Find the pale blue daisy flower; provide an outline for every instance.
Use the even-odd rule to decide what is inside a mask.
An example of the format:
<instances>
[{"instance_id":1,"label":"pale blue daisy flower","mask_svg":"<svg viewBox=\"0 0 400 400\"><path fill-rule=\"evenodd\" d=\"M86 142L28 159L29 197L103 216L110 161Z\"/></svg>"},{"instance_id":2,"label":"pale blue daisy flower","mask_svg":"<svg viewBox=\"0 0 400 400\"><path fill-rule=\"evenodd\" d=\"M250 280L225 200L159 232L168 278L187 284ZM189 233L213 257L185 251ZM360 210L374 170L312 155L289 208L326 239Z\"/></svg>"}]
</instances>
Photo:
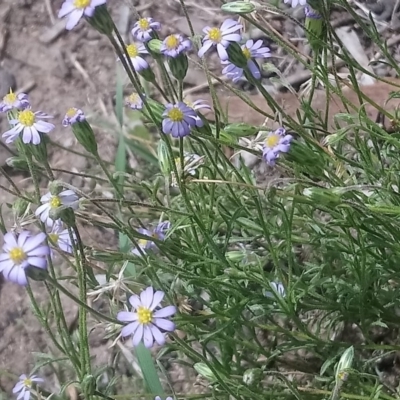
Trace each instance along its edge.
<instances>
[{"instance_id":1,"label":"pale blue daisy flower","mask_svg":"<svg viewBox=\"0 0 400 400\"><path fill-rule=\"evenodd\" d=\"M181 53L189 51L192 47L192 43L191 43L190 39L186 38L179 34L172 34L165 38L162 43L160 51L166 56L173 57L173 58L177 57Z\"/></svg>"},{"instance_id":2,"label":"pale blue daisy flower","mask_svg":"<svg viewBox=\"0 0 400 400\"><path fill-rule=\"evenodd\" d=\"M210 27L208 26L203 29L203 31L206 35L203 39L202 46L199 50L198 55L199 57L203 57L206 52L212 47L216 46L217 50L219 56L222 61L228 60L228 55L226 49L230 43L235 42L239 42L241 39L241 34L237 33L242 27L236 20L228 19L223 22L220 28L216 27Z\"/></svg>"},{"instance_id":3,"label":"pale blue daisy flower","mask_svg":"<svg viewBox=\"0 0 400 400\"><path fill-rule=\"evenodd\" d=\"M54 210L62 206L76 210L79 205L79 199L75 192L71 190L65 190L56 195L53 195L49 192L41 197L42 205L37 208L35 215L40 218L41 221L50 227L54 225L54 220L49 216L50 210Z\"/></svg>"},{"instance_id":4,"label":"pale blue daisy flower","mask_svg":"<svg viewBox=\"0 0 400 400\"><path fill-rule=\"evenodd\" d=\"M10 89L9 93L3 97L3 99L0 103L0 112L7 112L13 109L15 109L22 110L28 108L30 105L27 94L23 93L16 94Z\"/></svg>"},{"instance_id":5,"label":"pale blue daisy flower","mask_svg":"<svg viewBox=\"0 0 400 400\"><path fill-rule=\"evenodd\" d=\"M286 130L282 127L281 127L276 130L269 133L266 138L263 145L263 156L265 160L270 166L274 166L278 157L281 152L286 153L289 151L291 142L293 139L292 135L286 134Z\"/></svg>"},{"instance_id":6,"label":"pale blue daisy flower","mask_svg":"<svg viewBox=\"0 0 400 400\"><path fill-rule=\"evenodd\" d=\"M183 137L189 135L193 127L198 126L198 116L195 110L182 102L179 102L175 104L167 104L165 110L163 114L162 129L163 133L167 134L171 134L174 138Z\"/></svg>"},{"instance_id":7,"label":"pale blue daisy flower","mask_svg":"<svg viewBox=\"0 0 400 400\"><path fill-rule=\"evenodd\" d=\"M65 127L72 125L78 122L84 122L86 118L82 110L73 107L69 109L66 113L64 118L61 124Z\"/></svg>"},{"instance_id":8,"label":"pale blue daisy flower","mask_svg":"<svg viewBox=\"0 0 400 400\"><path fill-rule=\"evenodd\" d=\"M14 126L9 130L5 132L2 136L7 144L14 142L21 134L22 142L26 144L31 143L37 146L41 141L41 134L46 134L52 131L56 127L52 124L41 119L48 119L53 117L42 112L34 112L29 109L23 109L25 110L19 111L16 119L12 119L8 122Z\"/></svg>"},{"instance_id":9,"label":"pale blue daisy flower","mask_svg":"<svg viewBox=\"0 0 400 400\"><path fill-rule=\"evenodd\" d=\"M147 62L141 55L148 54L148 52L144 45L141 43L132 43L126 46L127 55L128 54L134 68L136 72L139 72L149 67L149 64Z\"/></svg>"},{"instance_id":10,"label":"pale blue daisy flower","mask_svg":"<svg viewBox=\"0 0 400 400\"><path fill-rule=\"evenodd\" d=\"M156 244L150 238L153 238L159 241L164 241L166 234L167 230L170 229L171 225L169 221L160 222L153 230L150 230L141 228L137 231L141 234L150 237L147 239L138 239L138 246L143 254L148 250L157 248ZM136 248L132 250L133 254L141 256L141 252Z\"/></svg>"},{"instance_id":11,"label":"pale blue daisy flower","mask_svg":"<svg viewBox=\"0 0 400 400\"><path fill-rule=\"evenodd\" d=\"M64 228L63 222L59 219L54 222L48 235L50 242L54 245L59 247L64 252L72 254L73 252L73 247L69 233L67 228ZM73 233L74 241L76 241L75 235Z\"/></svg>"},{"instance_id":12,"label":"pale blue daisy flower","mask_svg":"<svg viewBox=\"0 0 400 400\"><path fill-rule=\"evenodd\" d=\"M176 306L168 306L163 308L159 308L165 294L163 291L154 291L153 287L149 287L140 293L140 297L137 295L130 296L129 301L132 307L132 311L122 311L117 314L117 319L122 322L129 322L122 328L121 335L123 337L132 336L133 345L137 346L142 340L146 348L151 348L155 342L160 346L165 343L165 334L162 332L172 332L175 328L175 324L166 318L171 316L176 313Z\"/></svg>"},{"instance_id":13,"label":"pale blue daisy flower","mask_svg":"<svg viewBox=\"0 0 400 400\"><path fill-rule=\"evenodd\" d=\"M131 31L132 36L136 39L142 42L146 42L153 39L152 34L153 31L160 31L161 27L161 24L152 18L141 18L135 23L133 28Z\"/></svg>"},{"instance_id":14,"label":"pale blue daisy flower","mask_svg":"<svg viewBox=\"0 0 400 400\"><path fill-rule=\"evenodd\" d=\"M125 104L134 110L140 110L143 108L143 104L144 104L142 99L139 95L138 93L132 93L126 100ZM145 97L145 95L143 92L142 96Z\"/></svg>"},{"instance_id":15,"label":"pale blue daisy flower","mask_svg":"<svg viewBox=\"0 0 400 400\"><path fill-rule=\"evenodd\" d=\"M106 4L106 0L67 0L63 3L57 17L62 18L68 16L66 27L67 30L71 30L77 25L79 21L83 16L90 17L94 16L95 8L101 5Z\"/></svg>"},{"instance_id":16,"label":"pale blue daisy flower","mask_svg":"<svg viewBox=\"0 0 400 400\"><path fill-rule=\"evenodd\" d=\"M33 236L29 231L25 230L18 234L13 232L5 233L4 238L3 253L0 254L0 271L3 275L5 279L21 285L27 285L27 278L25 269L31 265L38 268L43 269L47 269L47 263L46 256L50 254L50 250L48 246L43 244L46 236L43 232Z\"/></svg>"},{"instance_id":17,"label":"pale blue daisy flower","mask_svg":"<svg viewBox=\"0 0 400 400\"><path fill-rule=\"evenodd\" d=\"M15 386L14 385L13 392L14 394L18 394L17 400L29 400L30 398L31 390L33 385L35 384L44 382L45 381L41 378L37 377L37 375L28 376L24 374L22 374L19 378L19 380Z\"/></svg>"},{"instance_id":18,"label":"pale blue daisy flower","mask_svg":"<svg viewBox=\"0 0 400 400\"><path fill-rule=\"evenodd\" d=\"M263 45L262 39L255 42L255 44L253 40L248 40L245 44L241 46L243 53L247 60L247 65L252 75L256 79L261 79L261 74L260 69L254 59L259 58L266 58L271 57L270 48L261 46ZM242 68L238 67L229 61L222 61L222 64L226 65L222 72L230 79L234 82L237 82L243 75L244 71Z\"/></svg>"}]
</instances>

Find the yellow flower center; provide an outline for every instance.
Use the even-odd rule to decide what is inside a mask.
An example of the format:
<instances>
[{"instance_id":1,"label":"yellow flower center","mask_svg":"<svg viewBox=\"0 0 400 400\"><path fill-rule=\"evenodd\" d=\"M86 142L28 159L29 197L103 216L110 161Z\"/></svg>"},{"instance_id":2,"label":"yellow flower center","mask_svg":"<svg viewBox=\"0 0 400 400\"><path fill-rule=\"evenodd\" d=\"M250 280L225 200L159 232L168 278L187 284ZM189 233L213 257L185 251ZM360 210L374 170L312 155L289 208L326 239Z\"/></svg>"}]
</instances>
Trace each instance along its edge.
<instances>
[{"instance_id":1,"label":"yellow flower center","mask_svg":"<svg viewBox=\"0 0 400 400\"><path fill-rule=\"evenodd\" d=\"M211 28L208 34L209 38L214 42L218 43L221 41L222 37L222 33L220 29L215 27L213 28Z\"/></svg>"},{"instance_id":2,"label":"yellow flower center","mask_svg":"<svg viewBox=\"0 0 400 400\"><path fill-rule=\"evenodd\" d=\"M11 105L17 100L17 95L10 89L10 90L9 94L5 95L3 99L3 100L6 104Z\"/></svg>"},{"instance_id":3,"label":"yellow flower center","mask_svg":"<svg viewBox=\"0 0 400 400\"><path fill-rule=\"evenodd\" d=\"M48 235L51 242L55 244L57 244L57 243L59 239L59 235L56 233L51 233Z\"/></svg>"},{"instance_id":4,"label":"yellow flower center","mask_svg":"<svg viewBox=\"0 0 400 400\"><path fill-rule=\"evenodd\" d=\"M278 143L280 139L280 136L276 134L271 134L266 138L265 143L267 147L271 148L275 147Z\"/></svg>"},{"instance_id":5,"label":"yellow flower center","mask_svg":"<svg viewBox=\"0 0 400 400\"><path fill-rule=\"evenodd\" d=\"M134 103L138 103L140 99L139 95L136 93L132 93L129 97L129 99L128 97L129 102Z\"/></svg>"},{"instance_id":6,"label":"yellow flower center","mask_svg":"<svg viewBox=\"0 0 400 400\"><path fill-rule=\"evenodd\" d=\"M138 56L139 55L139 51L137 46L134 44L129 44L131 45L127 45L126 48L128 54L130 58L134 58Z\"/></svg>"},{"instance_id":7,"label":"yellow flower center","mask_svg":"<svg viewBox=\"0 0 400 400\"><path fill-rule=\"evenodd\" d=\"M177 48L179 44L179 40L176 36L172 35L171 35L167 37L165 43L168 49L170 50L175 49Z\"/></svg>"},{"instance_id":8,"label":"yellow flower center","mask_svg":"<svg viewBox=\"0 0 400 400\"><path fill-rule=\"evenodd\" d=\"M168 112L168 117L174 122L180 122L184 119L184 115L182 111L179 108L175 107Z\"/></svg>"},{"instance_id":9,"label":"yellow flower center","mask_svg":"<svg viewBox=\"0 0 400 400\"><path fill-rule=\"evenodd\" d=\"M147 245L148 241L147 239L139 239L138 241L138 245L141 247L145 247Z\"/></svg>"},{"instance_id":10,"label":"yellow flower center","mask_svg":"<svg viewBox=\"0 0 400 400\"><path fill-rule=\"evenodd\" d=\"M91 1L92 0L74 0L73 4L75 8L78 8L83 9L89 6Z\"/></svg>"},{"instance_id":11,"label":"yellow flower center","mask_svg":"<svg viewBox=\"0 0 400 400\"><path fill-rule=\"evenodd\" d=\"M251 54L250 50L246 47L243 49L242 50L242 51L246 59L249 60L251 58Z\"/></svg>"},{"instance_id":12,"label":"yellow flower center","mask_svg":"<svg viewBox=\"0 0 400 400\"><path fill-rule=\"evenodd\" d=\"M32 385L32 380L30 378L26 378L25 380L24 378L23 384L25 387L30 388Z\"/></svg>"},{"instance_id":13,"label":"yellow flower center","mask_svg":"<svg viewBox=\"0 0 400 400\"><path fill-rule=\"evenodd\" d=\"M145 325L149 324L152 321L153 315L152 311L145 307L141 306L138 309L137 313L138 317L138 320L140 324Z\"/></svg>"},{"instance_id":14,"label":"yellow flower center","mask_svg":"<svg viewBox=\"0 0 400 400\"><path fill-rule=\"evenodd\" d=\"M76 115L77 111L77 110L73 108L69 108L66 113L66 116L70 118L74 117Z\"/></svg>"},{"instance_id":15,"label":"yellow flower center","mask_svg":"<svg viewBox=\"0 0 400 400\"><path fill-rule=\"evenodd\" d=\"M56 208L60 207L62 203L60 198L57 196L53 196L49 202L50 207L52 208Z\"/></svg>"},{"instance_id":16,"label":"yellow flower center","mask_svg":"<svg viewBox=\"0 0 400 400\"><path fill-rule=\"evenodd\" d=\"M13 263L17 265L21 264L22 262L26 260L27 256L23 249L19 247L15 247L9 251L9 256Z\"/></svg>"},{"instance_id":17,"label":"yellow flower center","mask_svg":"<svg viewBox=\"0 0 400 400\"><path fill-rule=\"evenodd\" d=\"M25 111L20 111L18 115L18 119L21 124L27 127L31 127L35 122L35 115L32 111L28 110L23 110Z\"/></svg>"},{"instance_id":18,"label":"yellow flower center","mask_svg":"<svg viewBox=\"0 0 400 400\"><path fill-rule=\"evenodd\" d=\"M138 23L139 28L143 31L148 30L150 28L150 24L148 20L145 18L143 18L139 20Z\"/></svg>"}]
</instances>

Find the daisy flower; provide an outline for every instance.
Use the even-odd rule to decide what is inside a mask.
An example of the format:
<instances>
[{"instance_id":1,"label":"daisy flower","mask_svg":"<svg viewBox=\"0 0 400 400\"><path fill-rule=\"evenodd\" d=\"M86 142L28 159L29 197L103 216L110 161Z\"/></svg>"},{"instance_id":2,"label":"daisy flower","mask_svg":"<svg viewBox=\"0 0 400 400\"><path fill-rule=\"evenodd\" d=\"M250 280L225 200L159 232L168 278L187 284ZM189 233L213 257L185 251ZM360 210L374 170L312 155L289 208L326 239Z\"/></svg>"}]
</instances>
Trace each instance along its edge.
<instances>
[{"instance_id":1,"label":"daisy flower","mask_svg":"<svg viewBox=\"0 0 400 400\"><path fill-rule=\"evenodd\" d=\"M274 166L277 158L281 152L286 153L289 151L291 142L294 138L290 135L287 135L285 129L282 127L276 130L269 133L266 138L264 142L263 149L263 156L265 160L270 166Z\"/></svg>"},{"instance_id":2,"label":"daisy flower","mask_svg":"<svg viewBox=\"0 0 400 400\"><path fill-rule=\"evenodd\" d=\"M141 110L143 107L143 101L141 97L140 97L138 93L132 93L126 100L125 104L129 107L134 110ZM145 94L141 94L143 95L144 98L145 96Z\"/></svg>"},{"instance_id":3,"label":"daisy flower","mask_svg":"<svg viewBox=\"0 0 400 400\"><path fill-rule=\"evenodd\" d=\"M123 337L132 336L133 345L137 346L142 340L146 348L151 348L155 342L160 346L165 343L165 334L161 331L172 332L175 328L175 323L164 318L171 316L176 313L176 306L169 306L162 308L158 308L164 297L165 293L161 291L154 292L153 287L149 287L140 293L140 297L137 295L133 295L128 299L132 307L132 311L122 311L117 314L117 319L122 322L129 322L122 328L121 335Z\"/></svg>"},{"instance_id":4,"label":"daisy flower","mask_svg":"<svg viewBox=\"0 0 400 400\"><path fill-rule=\"evenodd\" d=\"M142 234L153 238L160 241L165 241L166 232L170 227L171 225L169 221L165 221L158 224L154 230L143 229L143 227L137 231ZM138 239L138 246L145 254L146 250L154 249L157 247L155 243L148 239ZM132 250L133 254L140 256L141 252L136 248Z\"/></svg>"},{"instance_id":5,"label":"daisy flower","mask_svg":"<svg viewBox=\"0 0 400 400\"><path fill-rule=\"evenodd\" d=\"M201 99L191 102L184 100L184 103L189 107L196 111L204 109L211 110L211 106L205 101ZM204 124L202 120L196 112L196 114L195 123L196 127L202 127Z\"/></svg>"},{"instance_id":6,"label":"daisy flower","mask_svg":"<svg viewBox=\"0 0 400 400\"><path fill-rule=\"evenodd\" d=\"M146 60L140 55L144 54L148 54L148 52L143 44L139 43L132 43L126 46L127 55L128 54L131 61L136 72L138 72L148 68L150 66L149 65Z\"/></svg>"},{"instance_id":7,"label":"daisy flower","mask_svg":"<svg viewBox=\"0 0 400 400\"><path fill-rule=\"evenodd\" d=\"M175 58L181 53L186 52L190 50L192 46L190 39L186 38L179 34L173 34L166 37L163 41L160 49L161 53L167 56Z\"/></svg>"},{"instance_id":8,"label":"daisy flower","mask_svg":"<svg viewBox=\"0 0 400 400\"><path fill-rule=\"evenodd\" d=\"M93 17L96 7L102 5L106 3L106 0L65 0L58 14L58 17L61 18L68 16L66 27L67 30L71 30L77 25L79 21L84 15L87 17Z\"/></svg>"},{"instance_id":9,"label":"daisy flower","mask_svg":"<svg viewBox=\"0 0 400 400\"><path fill-rule=\"evenodd\" d=\"M23 93L16 94L10 89L10 90L8 94L4 96L2 102L0 102L0 112L5 112L9 111L14 108L17 109L22 110L28 108L30 105L27 94Z\"/></svg>"},{"instance_id":10,"label":"daisy flower","mask_svg":"<svg viewBox=\"0 0 400 400\"><path fill-rule=\"evenodd\" d=\"M189 102L185 100L185 104L192 108L196 111L202 109L206 109L211 110L211 106L204 100L200 99L193 102Z\"/></svg>"},{"instance_id":11,"label":"daisy flower","mask_svg":"<svg viewBox=\"0 0 400 400\"><path fill-rule=\"evenodd\" d=\"M2 272L5 279L21 285L27 285L27 278L25 270L30 265L43 269L46 269L47 265L47 261L45 257L50 254L50 250L48 246L42 244L46 236L43 232L36 235L31 235L30 231L24 230L18 235L12 232L6 233L4 237L3 253L0 254L0 272Z\"/></svg>"},{"instance_id":12,"label":"daisy flower","mask_svg":"<svg viewBox=\"0 0 400 400\"><path fill-rule=\"evenodd\" d=\"M212 28L208 26L203 29L203 31L206 35L203 39L202 46L199 50L198 55L199 57L203 57L206 52L212 47L216 46L217 50L219 56L222 61L228 60L228 55L226 49L231 42L238 42L241 40L241 36L239 33L235 33L243 27L237 21L230 19L226 19L223 23L220 28L216 27L212 27Z\"/></svg>"},{"instance_id":13,"label":"daisy flower","mask_svg":"<svg viewBox=\"0 0 400 400\"><path fill-rule=\"evenodd\" d=\"M171 134L175 138L179 137L183 137L189 135L192 127L196 126L198 122L198 116L193 108L187 106L184 102L179 102L175 104L170 103L166 105L166 108L163 114L162 129L163 133L167 134Z\"/></svg>"},{"instance_id":14,"label":"daisy flower","mask_svg":"<svg viewBox=\"0 0 400 400\"><path fill-rule=\"evenodd\" d=\"M8 144L14 142L22 133L22 141L26 144L31 143L35 145L39 144L41 141L41 133L48 133L56 127L48 122L40 120L43 119L48 119L53 117L39 111L37 112L33 112L29 109L24 109L26 110L19 111L16 119L12 119L8 122L14 127L2 134L2 137L6 139L5 142Z\"/></svg>"},{"instance_id":15,"label":"daisy flower","mask_svg":"<svg viewBox=\"0 0 400 400\"><path fill-rule=\"evenodd\" d=\"M159 396L157 396L153 399L156 400L164 400ZM174 400L172 397L168 396L165 400Z\"/></svg>"},{"instance_id":16,"label":"daisy flower","mask_svg":"<svg viewBox=\"0 0 400 400\"><path fill-rule=\"evenodd\" d=\"M64 190L57 195L53 195L49 192L41 197L41 201L43 204L36 209L35 215L40 218L40 220L50 227L54 225L54 221L49 215L50 210L54 210L62 206L76 210L78 207L78 201L79 199L75 192L71 190Z\"/></svg>"},{"instance_id":17,"label":"daisy flower","mask_svg":"<svg viewBox=\"0 0 400 400\"><path fill-rule=\"evenodd\" d=\"M267 47L262 47L263 42L259 39L255 44L253 40L248 40L245 44L241 46L243 53L247 60L247 66L254 78L259 79L261 78L261 74L258 66L254 60L256 58L266 58L271 57L270 49ZM222 64L226 65L222 72L229 78L234 82L237 82L243 75L244 70L241 68L228 61L222 61Z\"/></svg>"},{"instance_id":18,"label":"daisy flower","mask_svg":"<svg viewBox=\"0 0 400 400\"><path fill-rule=\"evenodd\" d=\"M64 229L62 220L56 220L51 228L51 232L47 234L52 244L59 247L63 251L72 254L73 250L72 244L68 230L69 229Z\"/></svg>"},{"instance_id":19,"label":"daisy flower","mask_svg":"<svg viewBox=\"0 0 400 400\"><path fill-rule=\"evenodd\" d=\"M159 31L161 28L161 24L158 22L153 20L153 18L141 18L135 23L133 28L131 31L132 36L136 39L142 42L146 42L154 38L151 35L153 31Z\"/></svg>"},{"instance_id":20,"label":"daisy flower","mask_svg":"<svg viewBox=\"0 0 400 400\"><path fill-rule=\"evenodd\" d=\"M298 5L305 5L307 4L307 0L284 0L284 3L289 3L292 7L296 7Z\"/></svg>"},{"instance_id":21,"label":"daisy flower","mask_svg":"<svg viewBox=\"0 0 400 400\"><path fill-rule=\"evenodd\" d=\"M28 376L24 374L22 374L19 378L19 380L15 386L14 385L13 392L14 394L18 394L17 400L28 400L30 399L30 395L33 384L35 384L40 383L44 381L43 379L36 376L37 375Z\"/></svg>"},{"instance_id":22,"label":"daisy flower","mask_svg":"<svg viewBox=\"0 0 400 400\"><path fill-rule=\"evenodd\" d=\"M82 110L80 109L74 108L70 108L66 113L64 118L61 124L65 127L69 126L78 122L84 122L86 118Z\"/></svg>"}]
</instances>

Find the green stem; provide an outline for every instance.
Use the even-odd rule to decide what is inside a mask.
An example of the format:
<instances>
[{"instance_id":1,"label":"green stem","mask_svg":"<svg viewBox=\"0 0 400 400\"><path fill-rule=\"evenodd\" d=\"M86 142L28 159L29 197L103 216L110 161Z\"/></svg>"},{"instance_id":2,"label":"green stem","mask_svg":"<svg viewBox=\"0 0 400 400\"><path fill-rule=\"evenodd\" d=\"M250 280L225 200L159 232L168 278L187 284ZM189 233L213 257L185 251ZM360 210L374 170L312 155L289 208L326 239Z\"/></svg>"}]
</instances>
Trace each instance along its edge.
<instances>
[{"instance_id":1,"label":"green stem","mask_svg":"<svg viewBox=\"0 0 400 400\"><path fill-rule=\"evenodd\" d=\"M86 303L86 295L87 291L86 278L86 269L84 266L85 255L83 251L83 247L79 235L76 235L78 231L75 226L72 228L68 226L68 231L71 243L72 243L73 251L76 262L80 303L79 308L79 337L81 368L81 379L86 376L91 374L91 369L87 326L87 309L80 304ZM72 233L75 232L76 239Z\"/></svg>"},{"instance_id":2,"label":"green stem","mask_svg":"<svg viewBox=\"0 0 400 400\"><path fill-rule=\"evenodd\" d=\"M106 321L110 323L115 324L121 325L123 324L119 321L115 319L106 316L106 315L102 314L91 308L84 302L83 302L78 298L72 294L55 280L48 276L46 279L54 286L68 297L71 299L80 306L84 308L91 314L100 320Z\"/></svg>"}]
</instances>

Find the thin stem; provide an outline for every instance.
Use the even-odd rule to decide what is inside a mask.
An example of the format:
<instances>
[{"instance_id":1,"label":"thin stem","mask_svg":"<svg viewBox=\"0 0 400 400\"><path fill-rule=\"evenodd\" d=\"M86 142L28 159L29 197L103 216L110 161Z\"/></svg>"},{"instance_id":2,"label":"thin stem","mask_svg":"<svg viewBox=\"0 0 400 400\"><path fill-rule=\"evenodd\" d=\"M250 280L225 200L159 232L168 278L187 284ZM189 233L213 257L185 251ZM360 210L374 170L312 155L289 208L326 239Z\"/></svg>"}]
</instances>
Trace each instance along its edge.
<instances>
[{"instance_id":1,"label":"thin stem","mask_svg":"<svg viewBox=\"0 0 400 400\"><path fill-rule=\"evenodd\" d=\"M0 166L0 172L7 180L14 189L19 197L23 197L22 194L17 186L13 181L11 178L4 169L4 168Z\"/></svg>"},{"instance_id":2,"label":"thin stem","mask_svg":"<svg viewBox=\"0 0 400 400\"><path fill-rule=\"evenodd\" d=\"M50 283L80 306L85 308L89 313L96 317L100 320L103 320L108 322L114 324L122 325L121 322L115 319L108 317L105 315L98 312L92 308L88 306L85 302L83 302L78 298L72 294L55 280L48 276L47 279Z\"/></svg>"},{"instance_id":3,"label":"thin stem","mask_svg":"<svg viewBox=\"0 0 400 400\"><path fill-rule=\"evenodd\" d=\"M77 273L80 303L86 303L86 295L87 291L86 278L86 268L84 268L84 263L85 255L82 251L82 244L79 237L74 238L73 230L76 236L77 229L74 227L68 227L68 231L73 250L74 255L76 262ZM79 307L79 327L80 349L81 371L81 379L91 373L90 355L89 350L87 326L87 309L80 304Z\"/></svg>"}]
</instances>

